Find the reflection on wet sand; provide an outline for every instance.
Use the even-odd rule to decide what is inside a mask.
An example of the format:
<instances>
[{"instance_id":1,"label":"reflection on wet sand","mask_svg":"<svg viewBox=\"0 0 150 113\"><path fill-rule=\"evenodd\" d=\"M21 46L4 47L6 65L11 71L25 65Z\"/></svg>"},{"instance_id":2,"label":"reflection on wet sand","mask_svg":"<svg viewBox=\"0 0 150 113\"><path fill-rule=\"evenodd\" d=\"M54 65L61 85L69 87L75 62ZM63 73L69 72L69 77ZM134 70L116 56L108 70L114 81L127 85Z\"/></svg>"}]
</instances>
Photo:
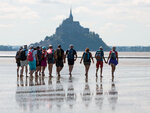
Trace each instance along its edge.
<instances>
[{"instance_id":1,"label":"reflection on wet sand","mask_svg":"<svg viewBox=\"0 0 150 113\"><path fill-rule=\"evenodd\" d=\"M118 91L116 89L114 80L112 80L111 84L111 88L108 93L109 94L108 99L110 106L112 110L116 110L115 109L117 103L118 97Z\"/></svg>"},{"instance_id":2,"label":"reflection on wet sand","mask_svg":"<svg viewBox=\"0 0 150 113\"><path fill-rule=\"evenodd\" d=\"M55 104L57 108L60 109L62 105L64 105L65 101L69 106L71 108L72 108L76 101L76 95L74 91L74 86L73 88L72 80L70 79L68 84L68 88L67 92L65 92L63 84L62 85L60 77L57 77L56 79L56 83L57 84L53 84L52 79L50 76L48 80L48 85L45 85L45 81L44 77L38 77L32 78L34 77L25 78L25 81L28 81L29 79L29 82L23 82L23 77L20 78L17 78L17 87L18 85L16 92L16 100L19 106L23 108L25 110L29 109L31 112L34 108L38 109L41 106L48 105L48 106L51 110L52 108ZM55 87L53 86L55 85Z\"/></svg>"},{"instance_id":3,"label":"reflection on wet sand","mask_svg":"<svg viewBox=\"0 0 150 113\"><path fill-rule=\"evenodd\" d=\"M100 78L100 82L99 85L97 79L99 78L96 78L96 91L95 100L95 104L101 109L102 109L103 101L104 100L103 89L102 78Z\"/></svg>"},{"instance_id":4,"label":"reflection on wet sand","mask_svg":"<svg viewBox=\"0 0 150 113\"><path fill-rule=\"evenodd\" d=\"M67 91L67 95L66 99L67 103L68 104L70 108L72 108L76 101L77 96L74 90L74 87L72 82L72 78L69 78L69 81Z\"/></svg>"},{"instance_id":5,"label":"reflection on wet sand","mask_svg":"<svg viewBox=\"0 0 150 113\"><path fill-rule=\"evenodd\" d=\"M92 95L89 84L88 83L88 79L86 77L85 81L85 85L82 95L81 93L82 100L86 107L88 107L92 100Z\"/></svg>"}]
</instances>

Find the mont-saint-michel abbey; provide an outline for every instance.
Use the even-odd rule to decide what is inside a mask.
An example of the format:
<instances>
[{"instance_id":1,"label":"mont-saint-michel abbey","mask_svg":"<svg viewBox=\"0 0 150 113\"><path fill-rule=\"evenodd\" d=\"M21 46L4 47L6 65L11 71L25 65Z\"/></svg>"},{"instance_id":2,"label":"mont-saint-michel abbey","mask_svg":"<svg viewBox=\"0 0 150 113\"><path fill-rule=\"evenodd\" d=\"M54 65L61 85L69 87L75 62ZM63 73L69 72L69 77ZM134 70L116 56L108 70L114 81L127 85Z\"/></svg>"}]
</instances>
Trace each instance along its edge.
<instances>
[{"instance_id":1,"label":"mont-saint-michel abbey","mask_svg":"<svg viewBox=\"0 0 150 113\"><path fill-rule=\"evenodd\" d=\"M99 35L94 32L91 32L89 28L85 28L82 26L81 26L79 21L75 21L73 18L72 10L70 8L70 12L69 17L64 20L63 20L62 24L57 27L56 30L55 34L54 34L50 36L46 36L44 40L36 43L34 43L34 45L47 46L48 48L48 45L52 44L54 48L57 48L57 45L60 44L61 44L64 49L68 49L69 44L73 44L77 51L78 50L85 50L86 47L90 48L90 50L97 50L100 46L104 46L103 47L105 51L111 50L110 49L103 41L100 37Z\"/></svg>"}]
</instances>

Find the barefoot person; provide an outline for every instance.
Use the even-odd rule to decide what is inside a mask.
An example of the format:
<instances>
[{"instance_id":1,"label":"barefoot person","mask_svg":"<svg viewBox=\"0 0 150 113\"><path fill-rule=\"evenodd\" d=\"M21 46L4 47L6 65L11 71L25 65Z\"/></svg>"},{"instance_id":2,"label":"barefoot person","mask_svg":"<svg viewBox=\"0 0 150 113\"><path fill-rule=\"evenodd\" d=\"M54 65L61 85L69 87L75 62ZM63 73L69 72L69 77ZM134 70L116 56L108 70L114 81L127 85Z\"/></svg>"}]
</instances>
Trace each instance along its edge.
<instances>
[{"instance_id":1,"label":"barefoot person","mask_svg":"<svg viewBox=\"0 0 150 113\"><path fill-rule=\"evenodd\" d=\"M26 77L28 72L28 67L27 54L28 54L27 45L24 45L24 48L21 50L20 57L21 68L21 72L20 76L23 76L24 68L25 66Z\"/></svg>"},{"instance_id":2,"label":"barefoot person","mask_svg":"<svg viewBox=\"0 0 150 113\"><path fill-rule=\"evenodd\" d=\"M20 47L20 48L17 52L15 57L17 65L17 77L19 77L19 69L21 65L20 62L20 55L21 51L23 48L24 47Z\"/></svg>"},{"instance_id":3,"label":"barefoot person","mask_svg":"<svg viewBox=\"0 0 150 113\"><path fill-rule=\"evenodd\" d=\"M42 72L42 76L45 76L45 69L47 65L47 54L46 47L44 45L42 48L42 55L41 66Z\"/></svg>"},{"instance_id":4,"label":"barefoot person","mask_svg":"<svg viewBox=\"0 0 150 113\"><path fill-rule=\"evenodd\" d=\"M54 56L54 52L55 52L52 45L49 45L49 49L47 51L47 55L48 67L49 73L49 77L52 77L52 72L53 64L55 63Z\"/></svg>"},{"instance_id":5,"label":"barefoot person","mask_svg":"<svg viewBox=\"0 0 150 113\"><path fill-rule=\"evenodd\" d=\"M65 61L64 51L61 47L61 45L58 45L58 47L56 51L55 52L55 57L56 65L56 69L58 76L60 76L60 72L62 69L64 65Z\"/></svg>"},{"instance_id":6,"label":"barefoot person","mask_svg":"<svg viewBox=\"0 0 150 113\"><path fill-rule=\"evenodd\" d=\"M109 60L109 65L111 65L112 71L112 78L114 78L114 74L116 67L116 66L118 63L118 52L114 49L116 49L116 47L112 47L112 49L109 54L107 61L108 62Z\"/></svg>"},{"instance_id":7,"label":"barefoot person","mask_svg":"<svg viewBox=\"0 0 150 113\"><path fill-rule=\"evenodd\" d=\"M90 66L91 62L91 58L94 64L94 62L91 52L89 52L89 48L86 48L84 53L83 54L81 58L80 65L82 63L82 59L83 60L85 68L85 76L88 77L88 73Z\"/></svg>"},{"instance_id":8,"label":"barefoot person","mask_svg":"<svg viewBox=\"0 0 150 113\"><path fill-rule=\"evenodd\" d=\"M42 51L41 51L39 46L37 46L37 54L38 62L39 62L38 64L36 60L36 70L35 75L37 78L38 74L39 72L40 74L41 66L42 55Z\"/></svg>"},{"instance_id":9,"label":"barefoot person","mask_svg":"<svg viewBox=\"0 0 150 113\"><path fill-rule=\"evenodd\" d=\"M103 58L106 64L105 56L104 58L104 52L102 47L101 45L98 51L96 51L95 55L96 61L97 59L96 68L96 76L97 78L97 74L100 66L100 77L102 77L103 61Z\"/></svg>"},{"instance_id":10,"label":"barefoot person","mask_svg":"<svg viewBox=\"0 0 150 113\"><path fill-rule=\"evenodd\" d=\"M33 46L30 46L30 48L28 52L27 59L29 64L30 70L30 77L33 77L33 74L36 70L36 61L38 65L39 62L37 56L37 50L34 50Z\"/></svg>"},{"instance_id":11,"label":"barefoot person","mask_svg":"<svg viewBox=\"0 0 150 113\"><path fill-rule=\"evenodd\" d=\"M71 43L70 48L70 49L66 51L66 55L64 56L67 56L69 68L69 72L70 78L72 76L71 72L72 72L74 64L74 60L75 62L77 58L77 53L76 52L73 48L73 45Z\"/></svg>"}]
</instances>

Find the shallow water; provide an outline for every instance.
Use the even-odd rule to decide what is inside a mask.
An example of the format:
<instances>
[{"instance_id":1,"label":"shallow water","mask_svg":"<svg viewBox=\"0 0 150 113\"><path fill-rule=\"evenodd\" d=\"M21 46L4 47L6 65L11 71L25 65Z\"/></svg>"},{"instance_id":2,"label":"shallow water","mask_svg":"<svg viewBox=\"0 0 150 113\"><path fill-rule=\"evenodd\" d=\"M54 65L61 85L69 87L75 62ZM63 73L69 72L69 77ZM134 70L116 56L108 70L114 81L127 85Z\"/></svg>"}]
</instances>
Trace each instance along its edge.
<instances>
[{"instance_id":1,"label":"shallow water","mask_svg":"<svg viewBox=\"0 0 150 113\"><path fill-rule=\"evenodd\" d=\"M105 113L150 113L150 86L150 59L120 59L119 64L117 67L114 81L112 82L110 71L110 66L104 65L103 73L103 77L101 80L100 78L96 79L95 74L95 64L92 64L90 68L88 81L85 79L84 72L84 68L83 64L79 64L79 58L74 67L72 79L69 79L67 63L64 67L61 73L61 78L57 78L56 74L55 65L53 71L53 78L49 79L47 68L46 71L46 75L43 79L42 77L34 78L33 79L29 77L17 78L16 71L16 66L15 62L13 58L0 58L0 104L0 113L45 113L49 112L56 113L60 112L69 113L92 113L90 112L96 113L100 112Z\"/></svg>"}]
</instances>

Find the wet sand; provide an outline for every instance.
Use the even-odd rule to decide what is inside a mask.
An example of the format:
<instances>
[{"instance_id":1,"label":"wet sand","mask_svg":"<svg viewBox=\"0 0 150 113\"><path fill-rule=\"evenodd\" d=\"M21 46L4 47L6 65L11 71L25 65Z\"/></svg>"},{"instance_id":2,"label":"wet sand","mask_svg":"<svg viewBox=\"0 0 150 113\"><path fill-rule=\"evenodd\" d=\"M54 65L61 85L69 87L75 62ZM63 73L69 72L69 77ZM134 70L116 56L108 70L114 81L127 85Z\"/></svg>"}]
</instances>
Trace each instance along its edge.
<instances>
[{"instance_id":1,"label":"wet sand","mask_svg":"<svg viewBox=\"0 0 150 113\"><path fill-rule=\"evenodd\" d=\"M46 113L50 112L54 113L58 113L62 112L67 113L100 113L98 112L105 113L150 113L150 63L150 59L121 59L117 68L114 81L112 81L111 77L110 66L104 65L103 73L103 77L104 78L100 79L99 75L97 80L95 74L95 64L92 64L90 68L88 81L85 79L84 70L84 66L79 63L79 59L74 67L73 73L73 77L69 80L68 67L66 63L61 73L61 78L57 78L55 70L55 65L53 71L53 78L49 78L47 68L46 71L46 75L44 78L40 77L36 78L32 78L28 77L17 78L16 71L16 66L15 62L13 58L0 58L0 104L0 113Z\"/></svg>"}]
</instances>

